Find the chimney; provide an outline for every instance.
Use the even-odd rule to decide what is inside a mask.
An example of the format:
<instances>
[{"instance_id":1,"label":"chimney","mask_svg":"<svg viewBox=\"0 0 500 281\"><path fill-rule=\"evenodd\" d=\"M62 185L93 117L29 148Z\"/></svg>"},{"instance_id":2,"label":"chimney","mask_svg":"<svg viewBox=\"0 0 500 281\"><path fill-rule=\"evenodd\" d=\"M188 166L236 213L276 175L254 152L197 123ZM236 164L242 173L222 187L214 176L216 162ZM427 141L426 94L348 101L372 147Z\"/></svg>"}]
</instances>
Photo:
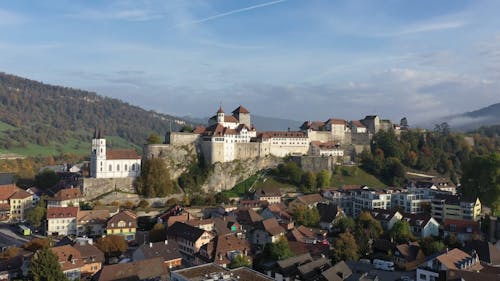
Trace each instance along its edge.
<instances>
[{"instance_id":1,"label":"chimney","mask_svg":"<svg viewBox=\"0 0 500 281\"><path fill-rule=\"evenodd\" d=\"M151 247L152 249L153 244L151 241L149 244L150 249Z\"/></svg>"}]
</instances>

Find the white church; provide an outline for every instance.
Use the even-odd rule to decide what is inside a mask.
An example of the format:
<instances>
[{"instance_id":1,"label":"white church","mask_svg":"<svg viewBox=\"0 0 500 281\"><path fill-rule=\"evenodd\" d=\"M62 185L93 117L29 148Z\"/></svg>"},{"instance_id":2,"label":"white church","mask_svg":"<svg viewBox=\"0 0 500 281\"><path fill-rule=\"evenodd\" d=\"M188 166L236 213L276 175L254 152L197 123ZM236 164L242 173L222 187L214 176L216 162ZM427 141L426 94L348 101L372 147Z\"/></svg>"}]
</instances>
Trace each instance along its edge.
<instances>
[{"instance_id":1,"label":"white church","mask_svg":"<svg viewBox=\"0 0 500 281\"><path fill-rule=\"evenodd\" d=\"M92 151L90 167L90 176L94 178L116 178L137 177L140 175L141 163L141 158L134 149L120 149L106 150L106 139L101 135L101 131L96 130L92 142Z\"/></svg>"}]
</instances>

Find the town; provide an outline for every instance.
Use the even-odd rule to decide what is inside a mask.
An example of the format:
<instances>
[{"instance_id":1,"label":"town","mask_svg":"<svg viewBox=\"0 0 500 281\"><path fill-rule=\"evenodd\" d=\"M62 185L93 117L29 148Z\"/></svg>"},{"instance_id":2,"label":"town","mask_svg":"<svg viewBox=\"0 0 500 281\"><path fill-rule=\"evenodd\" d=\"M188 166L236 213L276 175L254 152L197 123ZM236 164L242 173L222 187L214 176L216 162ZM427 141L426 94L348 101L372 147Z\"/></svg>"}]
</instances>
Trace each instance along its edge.
<instances>
[{"instance_id":1,"label":"town","mask_svg":"<svg viewBox=\"0 0 500 281\"><path fill-rule=\"evenodd\" d=\"M43 167L37 176L39 184L25 189L17 186L11 173L0 174L0 245L2 249L0 263L0 280L36 280L43 270L53 270L54 280L87 280L258 281L272 280L281 281L304 280L330 281L407 280L427 281L450 280L498 280L500 273L500 223L495 216L494 206L485 206L478 195L463 194L460 186L447 176L406 172L406 181L397 186L372 186L368 183L332 185L330 179L335 175L349 174L350 179L360 177L360 156L369 149L377 135L388 133L396 139L412 132L405 117L397 124L374 115L358 120L331 118L325 121L305 121L297 131L260 131L252 125L250 111L240 105L229 115L220 107L204 126L165 132L165 140L146 143L141 156L135 149L108 149L104 128L95 128L88 157L89 161ZM235 185L220 182L205 189L216 198L211 202L205 201L201 204L190 201L187 189L160 196L147 196L134 190L152 159L159 159L170 167L180 167L188 158L196 158L198 165L219 165L266 159L271 163ZM185 155L175 162L169 156L190 146L196 155ZM239 194L227 193L243 183L247 184ZM171 173L166 180L177 177Z\"/></svg>"}]
</instances>

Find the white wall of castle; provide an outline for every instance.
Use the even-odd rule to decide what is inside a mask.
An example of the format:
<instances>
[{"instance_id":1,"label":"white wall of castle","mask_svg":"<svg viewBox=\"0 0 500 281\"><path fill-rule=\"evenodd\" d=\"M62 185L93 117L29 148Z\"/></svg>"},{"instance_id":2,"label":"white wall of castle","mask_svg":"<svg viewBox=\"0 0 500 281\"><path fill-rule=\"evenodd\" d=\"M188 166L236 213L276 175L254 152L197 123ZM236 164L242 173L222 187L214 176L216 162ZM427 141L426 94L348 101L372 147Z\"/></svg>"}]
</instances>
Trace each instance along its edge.
<instances>
[{"instance_id":1,"label":"white wall of castle","mask_svg":"<svg viewBox=\"0 0 500 281\"><path fill-rule=\"evenodd\" d=\"M141 159L120 159L116 160L102 160L98 161L97 165L97 171L94 178L115 178L134 177L138 177L140 174Z\"/></svg>"}]
</instances>

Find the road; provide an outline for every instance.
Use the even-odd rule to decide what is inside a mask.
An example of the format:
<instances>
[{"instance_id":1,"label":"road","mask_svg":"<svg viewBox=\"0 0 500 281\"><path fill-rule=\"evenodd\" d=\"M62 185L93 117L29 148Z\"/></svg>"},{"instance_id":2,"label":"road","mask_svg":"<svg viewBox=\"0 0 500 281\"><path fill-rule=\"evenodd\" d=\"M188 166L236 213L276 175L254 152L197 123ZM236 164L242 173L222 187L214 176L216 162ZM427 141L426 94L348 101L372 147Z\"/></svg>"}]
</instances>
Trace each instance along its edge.
<instances>
[{"instance_id":1,"label":"road","mask_svg":"<svg viewBox=\"0 0 500 281\"><path fill-rule=\"evenodd\" d=\"M0 247L4 247L15 246L19 247L23 245L28 241L29 241L30 237L25 237L18 234L13 231L11 226L7 224L1 224L0 227Z\"/></svg>"}]
</instances>

